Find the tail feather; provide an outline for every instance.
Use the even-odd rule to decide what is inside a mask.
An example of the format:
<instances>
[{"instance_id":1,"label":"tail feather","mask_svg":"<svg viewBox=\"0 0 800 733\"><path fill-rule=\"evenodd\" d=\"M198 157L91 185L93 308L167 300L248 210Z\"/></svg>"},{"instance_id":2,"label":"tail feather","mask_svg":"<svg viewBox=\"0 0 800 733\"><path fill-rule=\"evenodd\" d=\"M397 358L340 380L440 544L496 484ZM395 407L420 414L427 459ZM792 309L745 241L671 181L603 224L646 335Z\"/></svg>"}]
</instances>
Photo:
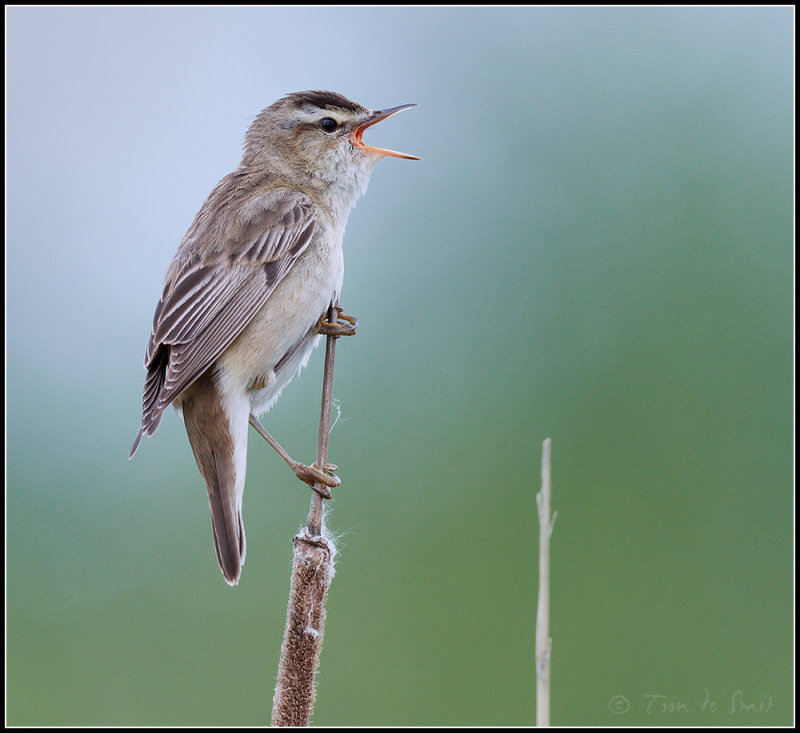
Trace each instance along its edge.
<instances>
[{"instance_id":1,"label":"tail feather","mask_svg":"<svg viewBox=\"0 0 800 733\"><path fill-rule=\"evenodd\" d=\"M206 482L217 558L226 582L231 585L237 585L245 558L246 544L241 512L241 495L244 483L244 474L244 458L236 452L246 451L246 445L241 446L235 437L242 432L231 422L240 416L229 416L223 406L221 396L211 376L208 372L184 392L180 399L180 403L188 436L199 468ZM249 413L245 413L244 435L246 436L247 418Z\"/></svg>"},{"instance_id":2,"label":"tail feather","mask_svg":"<svg viewBox=\"0 0 800 733\"><path fill-rule=\"evenodd\" d=\"M226 581L231 585L237 585L245 556L245 538L241 512L229 506L219 491L213 492L209 488L209 504L211 512L214 541L217 559Z\"/></svg>"}]
</instances>

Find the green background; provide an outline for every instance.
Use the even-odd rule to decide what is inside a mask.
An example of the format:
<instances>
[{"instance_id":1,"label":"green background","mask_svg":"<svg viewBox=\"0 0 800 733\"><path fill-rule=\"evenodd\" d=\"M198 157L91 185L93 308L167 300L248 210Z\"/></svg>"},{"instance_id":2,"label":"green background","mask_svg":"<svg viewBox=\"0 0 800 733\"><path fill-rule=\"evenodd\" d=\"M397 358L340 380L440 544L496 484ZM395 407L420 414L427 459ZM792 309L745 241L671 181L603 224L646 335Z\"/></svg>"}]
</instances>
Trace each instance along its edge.
<instances>
[{"instance_id":1,"label":"green background","mask_svg":"<svg viewBox=\"0 0 800 733\"><path fill-rule=\"evenodd\" d=\"M144 350L167 262L207 193L238 161L243 133L256 112L289 91L331 88L375 109L416 101L421 106L368 131L368 142L421 155L425 161L383 160L348 226L343 306L360 318L359 336L339 342L335 391L341 414L330 441L341 479L327 523L341 537L313 722L319 725L529 725L535 721L534 635L537 580L536 502L542 439L553 439L552 723L580 725L781 725L793 721L793 8L755 9L7 8L7 722L14 725L259 725L268 722L285 614L293 534L304 521L310 495L265 444L252 434L244 508L249 551L240 586L229 589L216 566L205 492L180 420L171 410L131 463L126 458L139 422ZM313 460L322 364L321 350L263 422L298 459Z\"/></svg>"}]
</instances>

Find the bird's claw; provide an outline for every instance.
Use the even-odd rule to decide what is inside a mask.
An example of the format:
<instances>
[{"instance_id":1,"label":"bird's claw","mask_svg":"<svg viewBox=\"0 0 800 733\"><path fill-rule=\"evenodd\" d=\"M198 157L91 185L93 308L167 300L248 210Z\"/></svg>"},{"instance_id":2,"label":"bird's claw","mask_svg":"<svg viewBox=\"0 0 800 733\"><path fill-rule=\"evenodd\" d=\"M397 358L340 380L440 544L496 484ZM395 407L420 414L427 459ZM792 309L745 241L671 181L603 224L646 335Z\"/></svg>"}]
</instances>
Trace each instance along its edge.
<instances>
[{"instance_id":1,"label":"bird's claw","mask_svg":"<svg viewBox=\"0 0 800 733\"><path fill-rule=\"evenodd\" d=\"M293 463L292 468L296 476L302 481L306 483L317 493L324 498L329 499L331 498L330 488L335 488L341 484L341 479L333 473L338 467L334 464L326 464L323 470L319 469L313 464L309 466L299 463Z\"/></svg>"},{"instance_id":2,"label":"bird's claw","mask_svg":"<svg viewBox=\"0 0 800 733\"><path fill-rule=\"evenodd\" d=\"M333 306L336 313L335 321L329 321L325 315L321 316L317 324L316 332L320 334L334 337L355 335L357 330L358 322L355 317L345 314L340 306Z\"/></svg>"}]
</instances>

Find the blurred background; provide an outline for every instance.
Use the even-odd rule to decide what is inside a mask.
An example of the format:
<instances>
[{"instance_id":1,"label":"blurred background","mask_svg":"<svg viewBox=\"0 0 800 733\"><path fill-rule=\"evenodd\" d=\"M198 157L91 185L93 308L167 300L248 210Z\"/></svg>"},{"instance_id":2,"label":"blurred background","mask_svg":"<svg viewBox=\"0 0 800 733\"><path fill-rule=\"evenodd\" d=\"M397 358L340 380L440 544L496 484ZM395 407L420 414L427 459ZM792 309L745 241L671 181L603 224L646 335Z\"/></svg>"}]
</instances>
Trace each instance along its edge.
<instances>
[{"instance_id":1,"label":"blurred background","mask_svg":"<svg viewBox=\"0 0 800 733\"><path fill-rule=\"evenodd\" d=\"M368 131L367 142L420 155L425 161L383 160L348 226L343 306L360 319L359 335L338 344L335 389L339 415L329 449L343 482L330 505L328 524L341 540L312 722L318 725L529 725L535 721L534 633L537 590L537 502L542 439L553 439L552 722L563 725L786 725L793 721L793 356L794 12L793 8L6 8L7 519L7 723L14 725L260 725L268 723L287 602L292 537L305 520L311 496L267 445L251 435L244 509L249 551L240 586L228 588L216 564L205 489L180 420L171 409L131 463L127 456L140 419L144 350L167 264L213 184L237 165L245 130L257 112L289 91L330 88L372 108L419 102L420 106ZM297 459L314 460L323 356L321 349L263 422Z\"/></svg>"}]
</instances>

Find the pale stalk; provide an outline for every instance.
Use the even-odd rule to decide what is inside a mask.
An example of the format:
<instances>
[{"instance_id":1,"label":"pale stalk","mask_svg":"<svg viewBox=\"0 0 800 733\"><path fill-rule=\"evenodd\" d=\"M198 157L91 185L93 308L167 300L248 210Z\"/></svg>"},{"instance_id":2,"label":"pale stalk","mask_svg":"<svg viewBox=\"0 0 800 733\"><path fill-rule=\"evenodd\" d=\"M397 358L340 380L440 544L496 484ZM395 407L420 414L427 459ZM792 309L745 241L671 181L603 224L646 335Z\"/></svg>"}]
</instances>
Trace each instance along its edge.
<instances>
[{"instance_id":1,"label":"pale stalk","mask_svg":"<svg viewBox=\"0 0 800 733\"><path fill-rule=\"evenodd\" d=\"M549 634L549 585L550 539L552 531L550 465L551 441L548 437L542 445L541 489L537 496L539 524L539 590L536 629L536 670L537 682L536 703L537 726L546 727L550 725L550 663L551 641Z\"/></svg>"}]
</instances>

